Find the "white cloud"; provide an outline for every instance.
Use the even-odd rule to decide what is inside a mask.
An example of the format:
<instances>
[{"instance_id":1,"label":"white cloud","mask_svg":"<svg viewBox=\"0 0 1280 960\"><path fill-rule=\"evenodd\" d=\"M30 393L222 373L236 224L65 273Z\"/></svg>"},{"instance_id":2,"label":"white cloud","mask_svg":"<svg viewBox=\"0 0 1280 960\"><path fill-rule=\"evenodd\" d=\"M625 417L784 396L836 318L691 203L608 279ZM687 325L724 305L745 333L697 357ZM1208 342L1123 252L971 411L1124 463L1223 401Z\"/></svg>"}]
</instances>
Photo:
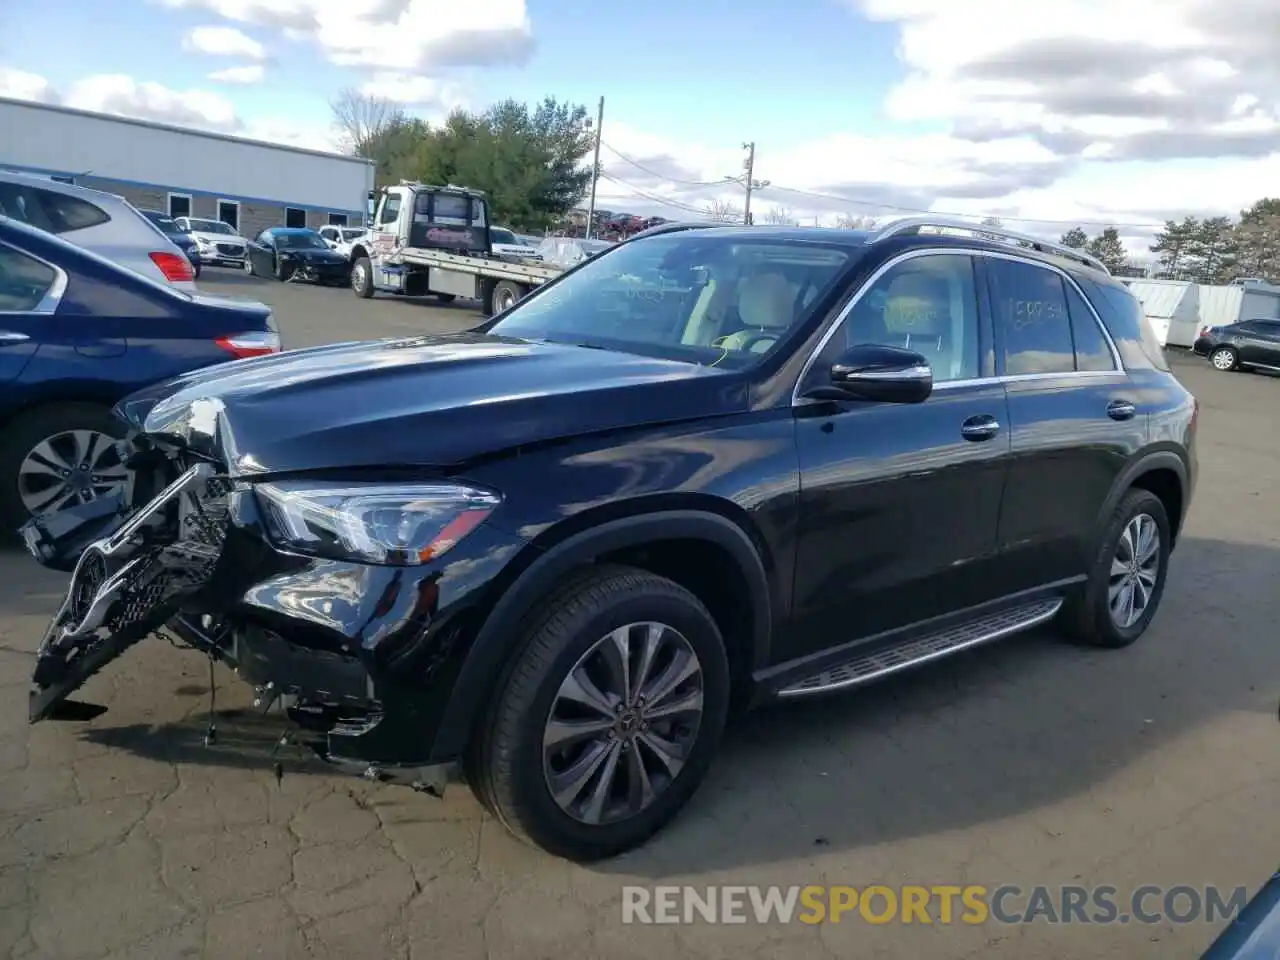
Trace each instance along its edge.
<instances>
[{"instance_id":1,"label":"white cloud","mask_svg":"<svg viewBox=\"0 0 1280 960\"><path fill-rule=\"evenodd\" d=\"M340 147L328 127L309 127L284 119L269 117L243 118L229 99L217 93L198 89L176 90L154 82L144 82L121 74L93 75L77 81L64 93L56 90L43 78L0 68L0 95L43 102L58 103L75 108L154 121L323 151L337 151Z\"/></svg>"},{"instance_id":2,"label":"white cloud","mask_svg":"<svg viewBox=\"0 0 1280 960\"><path fill-rule=\"evenodd\" d=\"M207 78L215 82L231 84L252 84L262 82L265 72L264 68L260 63L227 68L210 73Z\"/></svg>"},{"instance_id":3,"label":"white cloud","mask_svg":"<svg viewBox=\"0 0 1280 960\"><path fill-rule=\"evenodd\" d=\"M0 67L0 96L16 99L48 103L57 103L59 98L50 83L43 77L20 70Z\"/></svg>"},{"instance_id":4,"label":"white cloud","mask_svg":"<svg viewBox=\"0 0 1280 960\"><path fill-rule=\"evenodd\" d=\"M466 3L443 3L438 0L200 0L162 0L168 7L205 10L237 23L275 28L284 31L290 39L312 38L333 63L345 66L408 73L433 73L452 66L524 63L533 49L532 27L524 0L470 0Z\"/></svg>"},{"instance_id":5,"label":"white cloud","mask_svg":"<svg viewBox=\"0 0 1280 960\"><path fill-rule=\"evenodd\" d=\"M409 74L391 73L376 73L359 87L360 93L407 107L424 108L432 112L443 113L468 105L468 99L461 85L437 78Z\"/></svg>"},{"instance_id":6,"label":"white cloud","mask_svg":"<svg viewBox=\"0 0 1280 960\"><path fill-rule=\"evenodd\" d=\"M192 29L183 39L183 49L212 56L222 56L253 60L264 60L267 55L264 45L236 28L221 26L203 26Z\"/></svg>"}]
</instances>

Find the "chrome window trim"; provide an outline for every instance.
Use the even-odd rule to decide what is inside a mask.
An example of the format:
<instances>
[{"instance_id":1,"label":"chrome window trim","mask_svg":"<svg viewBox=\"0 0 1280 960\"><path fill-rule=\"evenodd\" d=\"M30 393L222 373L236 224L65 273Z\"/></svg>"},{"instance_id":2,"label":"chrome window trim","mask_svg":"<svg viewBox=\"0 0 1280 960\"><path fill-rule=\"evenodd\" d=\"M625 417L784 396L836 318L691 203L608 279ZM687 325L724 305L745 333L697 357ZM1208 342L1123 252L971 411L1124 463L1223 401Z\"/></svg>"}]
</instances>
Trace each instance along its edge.
<instances>
[{"instance_id":1,"label":"chrome window trim","mask_svg":"<svg viewBox=\"0 0 1280 960\"><path fill-rule=\"evenodd\" d=\"M0 316L26 316L32 314L46 316L53 315L60 304L68 286L68 275L62 268L55 264L7 242L0 241L0 246L8 249L19 255L33 260L49 268L54 271L54 280L41 299L31 310L0 310Z\"/></svg>"},{"instance_id":2,"label":"chrome window trim","mask_svg":"<svg viewBox=\"0 0 1280 960\"><path fill-rule=\"evenodd\" d=\"M1009 253L961 247L928 247L904 252L883 264L866 280L824 333L801 369L792 391L792 407L822 402L801 397L799 391L817 360L831 339L870 288L889 270L908 260L926 256L960 255L1010 261L1048 270L1068 282L1088 307L1092 317L1110 349L1114 367L1107 371L1063 371L1059 372L992 376L940 382L934 384L933 390L988 384L1067 378L1086 379L1121 377L1127 373L1117 346L1088 296L1065 270L1055 265Z\"/></svg>"}]
</instances>

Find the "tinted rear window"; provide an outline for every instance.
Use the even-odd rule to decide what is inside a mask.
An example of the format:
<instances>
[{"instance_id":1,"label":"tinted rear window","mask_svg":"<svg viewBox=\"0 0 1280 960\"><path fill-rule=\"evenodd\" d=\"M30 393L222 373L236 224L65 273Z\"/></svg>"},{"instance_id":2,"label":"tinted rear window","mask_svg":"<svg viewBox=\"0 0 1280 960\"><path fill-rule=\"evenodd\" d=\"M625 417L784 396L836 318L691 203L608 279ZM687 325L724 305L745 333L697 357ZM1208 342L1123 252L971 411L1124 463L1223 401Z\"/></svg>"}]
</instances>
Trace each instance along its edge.
<instances>
[{"instance_id":1,"label":"tinted rear window","mask_svg":"<svg viewBox=\"0 0 1280 960\"><path fill-rule=\"evenodd\" d=\"M1079 283L1089 297L1111 334L1126 366L1135 367L1151 367L1163 371L1170 370L1162 346L1147 319L1141 303L1127 288L1098 282L1082 277L1076 277Z\"/></svg>"}]
</instances>

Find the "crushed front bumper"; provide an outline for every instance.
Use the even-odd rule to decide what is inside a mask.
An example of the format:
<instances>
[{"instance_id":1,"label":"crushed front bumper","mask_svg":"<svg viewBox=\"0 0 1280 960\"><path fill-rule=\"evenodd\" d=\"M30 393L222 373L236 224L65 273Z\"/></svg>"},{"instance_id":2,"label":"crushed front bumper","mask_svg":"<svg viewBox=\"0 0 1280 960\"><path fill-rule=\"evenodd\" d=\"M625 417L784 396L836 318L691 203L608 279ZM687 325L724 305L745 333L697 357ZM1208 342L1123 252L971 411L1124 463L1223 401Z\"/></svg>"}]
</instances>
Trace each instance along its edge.
<instances>
[{"instance_id":1,"label":"crushed front bumper","mask_svg":"<svg viewBox=\"0 0 1280 960\"><path fill-rule=\"evenodd\" d=\"M457 757L436 749L436 739L492 580L524 542L483 524L440 561L415 568L378 566L300 556L277 548L267 538L252 485L220 475L214 465L201 463L187 470L132 512L124 502L76 510L54 522L29 524L22 532L29 552L44 565L73 571L67 594L41 643L29 701L30 720L83 718L93 707L67 699L86 680L151 633L166 634L233 668L268 705L278 700L292 718L317 738L313 744L324 758L357 774L418 784L435 782Z\"/></svg>"}]
</instances>

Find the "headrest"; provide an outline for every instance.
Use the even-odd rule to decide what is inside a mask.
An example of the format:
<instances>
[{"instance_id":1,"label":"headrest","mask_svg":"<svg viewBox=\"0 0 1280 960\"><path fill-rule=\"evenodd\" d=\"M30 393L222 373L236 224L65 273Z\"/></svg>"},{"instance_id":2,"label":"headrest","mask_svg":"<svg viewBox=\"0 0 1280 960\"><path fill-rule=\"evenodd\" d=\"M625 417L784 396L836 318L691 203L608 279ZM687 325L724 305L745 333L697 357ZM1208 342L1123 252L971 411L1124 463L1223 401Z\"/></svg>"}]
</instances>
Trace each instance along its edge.
<instances>
[{"instance_id":1,"label":"headrest","mask_svg":"<svg viewBox=\"0 0 1280 960\"><path fill-rule=\"evenodd\" d=\"M941 335L949 331L950 307L950 295L946 280L921 273L908 273L895 279L890 288L884 318L886 327L895 333Z\"/></svg>"},{"instance_id":2,"label":"headrest","mask_svg":"<svg viewBox=\"0 0 1280 960\"><path fill-rule=\"evenodd\" d=\"M738 294L738 313L743 323L749 327L764 329L785 329L793 323L796 291L784 277L776 273L762 273L749 278L740 284Z\"/></svg>"}]
</instances>

